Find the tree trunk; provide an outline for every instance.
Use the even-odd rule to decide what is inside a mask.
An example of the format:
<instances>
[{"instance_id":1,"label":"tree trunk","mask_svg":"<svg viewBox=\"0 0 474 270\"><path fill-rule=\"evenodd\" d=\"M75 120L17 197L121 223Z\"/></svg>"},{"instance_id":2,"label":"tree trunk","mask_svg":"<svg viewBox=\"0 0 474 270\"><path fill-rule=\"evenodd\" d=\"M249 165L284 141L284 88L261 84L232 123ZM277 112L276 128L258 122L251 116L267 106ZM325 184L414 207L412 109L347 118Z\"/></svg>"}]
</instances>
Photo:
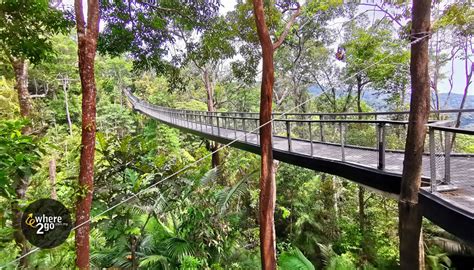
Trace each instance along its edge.
<instances>
[{"instance_id":1,"label":"tree trunk","mask_svg":"<svg viewBox=\"0 0 474 270\"><path fill-rule=\"evenodd\" d=\"M439 93L438 85L440 72L443 64L440 61L440 55L441 51L439 37L439 32L437 32L435 36L435 41L431 42L430 46L431 45L435 47L430 50L429 49L429 53L434 53L434 57L433 76L431 81L430 82L430 86L433 90L434 96L433 102L433 106L434 110L440 110L440 106ZM436 119L440 120L440 114L436 114Z\"/></svg>"},{"instance_id":2,"label":"tree trunk","mask_svg":"<svg viewBox=\"0 0 474 270\"><path fill-rule=\"evenodd\" d=\"M25 196L28 186L30 180L26 177L21 177L14 180L13 187L15 191L16 200L11 203L12 213L13 218L12 223L14 231L14 237L16 244L20 249L20 257L28 253L29 249L27 245L27 241L22 232L21 227L21 221L22 213L18 201L23 200ZM29 118L32 110L31 101L28 89L28 68L26 60L19 58L9 57L15 74L16 83L15 88L17 91L21 117L25 118ZM20 268L26 268L28 265L27 257L20 259ZM22 129L22 134L27 134L31 133L31 125L29 124Z\"/></svg>"},{"instance_id":3,"label":"tree trunk","mask_svg":"<svg viewBox=\"0 0 474 270\"><path fill-rule=\"evenodd\" d=\"M360 114L362 112L361 101L362 91L363 87L362 78L358 75L357 77L356 75L357 83L357 109Z\"/></svg>"},{"instance_id":4,"label":"tree trunk","mask_svg":"<svg viewBox=\"0 0 474 270\"><path fill-rule=\"evenodd\" d=\"M65 108L66 114L69 130L70 135L72 136L73 134L72 127L72 123L69 110L68 97L67 91L68 85L68 78L65 78L63 81L63 90L64 94Z\"/></svg>"},{"instance_id":5,"label":"tree trunk","mask_svg":"<svg viewBox=\"0 0 474 270\"><path fill-rule=\"evenodd\" d=\"M51 199L57 200L56 185L56 158L53 156L49 163L49 176L51 187Z\"/></svg>"},{"instance_id":6,"label":"tree trunk","mask_svg":"<svg viewBox=\"0 0 474 270\"><path fill-rule=\"evenodd\" d=\"M359 214L359 223L362 240L361 244L362 246L362 255L361 257L363 262L365 262L367 258L371 257L369 253L370 252L369 241L366 230L365 207L365 188L359 184L358 188L358 192ZM362 92L364 85L361 76L356 76L357 84L357 112L362 113L362 109L361 100ZM360 121L363 117L359 114L358 118Z\"/></svg>"},{"instance_id":7,"label":"tree trunk","mask_svg":"<svg viewBox=\"0 0 474 270\"><path fill-rule=\"evenodd\" d=\"M411 83L412 89L409 120L404 159L399 206L400 264L401 269L423 269L424 263L424 256L421 233L422 219L422 214L418 199L419 188L421 183L422 157L426 132L426 126L430 110L430 82L428 68L428 48L429 40L426 33L430 32L430 12L431 0L420 0L418 1L413 1L412 12L412 39L424 38L411 44L411 59L410 63Z\"/></svg>"},{"instance_id":8,"label":"tree trunk","mask_svg":"<svg viewBox=\"0 0 474 270\"><path fill-rule=\"evenodd\" d=\"M468 50L469 46L469 39L470 38L466 37L466 41L464 45L465 67L465 87L463 91L463 97L459 108L460 110L464 109L465 103L467 99L469 87L470 86L472 82L472 78L474 70L474 63L471 63L470 69L468 64L469 58L469 54ZM456 129L460 126L462 113L460 111L457 115L455 125ZM453 149L454 147L456 137L456 133L453 133L452 136L451 148Z\"/></svg>"},{"instance_id":9,"label":"tree trunk","mask_svg":"<svg viewBox=\"0 0 474 270\"><path fill-rule=\"evenodd\" d=\"M15 75L16 82L15 87L17 91L21 117L29 117L32 109L29 92L28 91L28 68L27 63L24 59L18 58L19 59L11 57L11 62Z\"/></svg>"},{"instance_id":10,"label":"tree trunk","mask_svg":"<svg viewBox=\"0 0 474 270\"><path fill-rule=\"evenodd\" d=\"M140 269L139 268L137 254L137 241L138 241L136 237L135 236L131 236L130 240L131 252L131 257L132 265L131 269L134 270Z\"/></svg>"},{"instance_id":11,"label":"tree trunk","mask_svg":"<svg viewBox=\"0 0 474 270\"><path fill-rule=\"evenodd\" d=\"M28 244L26 239L22 232L21 226L22 212L19 205L18 201L23 200L25 197L27 186L28 188L29 179L25 178L16 179L13 187L15 191L16 199L11 203L12 213L12 226L14 230L13 234L16 245L20 248L20 256L25 256L29 251ZM19 268L22 269L28 268L28 262L27 257L22 257L19 262Z\"/></svg>"},{"instance_id":12,"label":"tree trunk","mask_svg":"<svg viewBox=\"0 0 474 270\"><path fill-rule=\"evenodd\" d=\"M272 127L271 123L272 109L272 97L274 81L273 45L266 25L263 4L263 0L253 0L253 6L259 40L262 48L262 74L259 125L264 125L260 129L261 163L260 190L260 198L259 202L260 214L259 218L260 226L260 245L262 269L276 269L276 245L274 221L274 213L276 197L276 185L274 175L272 144Z\"/></svg>"},{"instance_id":13,"label":"tree trunk","mask_svg":"<svg viewBox=\"0 0 474 270\"><path fill-rule=\"evenodd\" d=\"M209 72L206 66L203 69L203 79L205 86L207 94L207 103L208 111L212 113L216 112L215 111L214 102L214 91ZM220 159L219 152L215 152L219 147L219 144L216 142L210 142L210 151L215 153L212 154L212 159L211 164L213 169L214 168L220 165Z\"/></svg>"},{"instance_id":14,"label":"tree trunk","mask_svg":"<svg viewBox=\"0 0 474 270\"><path fill-rule=\"evenodd\" d=\"M76 264L79 269L90 269L89 260L90 256L89 251L90 213L92 201L93 187L95 143L96 121L96 88L94 74L94 64L99 26L99 5L98 0L88 0L87 28L84 19L82 0L75 0L75 10L77 27L78 43L79 69L81 81L82 93L82 129L81 150L79 180L80 186L86 190L85 196L78 198L76 213L76 226L80 226L76 229L75 241L76 239Z\"/></svg>"}]
</instances>

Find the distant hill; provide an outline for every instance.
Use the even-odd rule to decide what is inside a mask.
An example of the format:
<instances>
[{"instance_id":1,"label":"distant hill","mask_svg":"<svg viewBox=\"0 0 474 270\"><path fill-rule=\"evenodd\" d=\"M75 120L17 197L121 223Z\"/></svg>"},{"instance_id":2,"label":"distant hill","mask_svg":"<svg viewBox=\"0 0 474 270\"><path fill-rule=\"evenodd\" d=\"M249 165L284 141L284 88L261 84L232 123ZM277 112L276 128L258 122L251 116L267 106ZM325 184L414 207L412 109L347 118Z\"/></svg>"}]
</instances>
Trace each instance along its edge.
<instances>
[{"instance_id":1,"label":"distant hill","mask_svg":"<svg viewBox=\"0 0 474 270\"><path fill-rule=\"evenodd\" d=\"M362 98L366 103L377 111L385 111L389 110L389 106L387 106L387 102L388 94L380 94L376 91L368 89L365 89ZM448 97L448 93L441 93L439 96L440 100L440 104L443 109L458 109L461 103L463 95L462 94L452 93L449 97L448 103L444 106ZM468 113L464 114L463 113L461 126L473 128L474 126L474 113ZM467 109L474 109L474 95L468 95L464 108ZM320 88L316 86L312 86L308 88L309 92L313 95L320 95L322 92ZM406 102L409 103L409 95ZM455 115L451 116L455 118Z\"/></svg>"}]
</instances>

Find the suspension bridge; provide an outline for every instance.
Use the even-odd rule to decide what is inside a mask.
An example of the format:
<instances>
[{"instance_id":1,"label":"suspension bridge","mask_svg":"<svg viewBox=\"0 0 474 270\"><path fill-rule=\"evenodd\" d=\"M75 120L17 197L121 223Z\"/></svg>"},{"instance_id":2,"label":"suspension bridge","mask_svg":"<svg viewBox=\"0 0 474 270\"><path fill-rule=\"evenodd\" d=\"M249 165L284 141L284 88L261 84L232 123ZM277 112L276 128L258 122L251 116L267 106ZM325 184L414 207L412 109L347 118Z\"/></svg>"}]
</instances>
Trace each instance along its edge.
<instances>
[{"instance_id":1,"label":"suspension bridge","mask_svg":"<svg viewBox=\"0 0 474 270\"><path fill-rule=\"evenodd\" d=\"M408 112L372 112L370 113L300 113L274 114L272 123L273 135L273 153L275 159L298 166L343 177L385 195L397 198L400 191L401 176L403 165ZM423 215L434 223L467 242L474 243L474 154L464 153L457 151L457 142L463 139L474 139L474 130L454 127L454 116L461 112L465 115L474 114L474 108L463 110L445 110L432 112L427 126L428 134L423 155L422 184L419 195L419 200L422 205ZM139 99L129 92L124 91L134 110L185 132L224 144L234 141L230 146L260 155L259 138L259 114L252 112L215 112L183 110L157 106Z\"/></svg>"}]
</instances>

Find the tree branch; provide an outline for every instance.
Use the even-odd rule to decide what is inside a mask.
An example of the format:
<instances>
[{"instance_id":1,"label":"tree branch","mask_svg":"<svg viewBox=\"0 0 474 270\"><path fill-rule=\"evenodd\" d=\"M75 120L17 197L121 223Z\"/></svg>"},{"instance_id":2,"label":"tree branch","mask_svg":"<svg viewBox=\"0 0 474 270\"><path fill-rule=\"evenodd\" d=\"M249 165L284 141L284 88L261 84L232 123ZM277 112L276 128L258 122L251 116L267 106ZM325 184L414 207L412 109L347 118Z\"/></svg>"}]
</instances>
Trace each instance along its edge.
<instances>
[{"instance_id":1,"label":"tree branch","mask_svg":"<svg viewBox=\"0 0 474 270\"><path fill-rule=\"evenodd\" d=\"M77 32L81 34L85 34L85 24L83 10L82 4L82 0L75 0L74 3L75 12L76 16L76 22Z\"/></svg>"},{"instance_id":2,"label":"tree branch","mask_svg":"<svg viewBox=\"0 0 474 270\"><path fill-rule=\"evenodd\" d=\"M363 3L359 3L359 5L366 6L374 7L376 8L380 11L386 14L390 19L396 23L401 27L403 27L403 25L399 22L400 21L396 18L389 12L385 9L381 7L381 6L377 4Z\"/></svg>"},{"instance_id":3,"label":"tree branch","mask_svg":"<svg viewBox=\"0 0 474 270\"><path fill-rule=\"evenodd\" d=\"M283 32L277 40L273 45L273 49L274 51L281 45L288 34L289 31L291 27L294 23L296 19L300 14L301 12L301 8L299 3L297 1L296 3L297 7L295 12L292 15L287 23Z\"/></svg>"}]
</instances>

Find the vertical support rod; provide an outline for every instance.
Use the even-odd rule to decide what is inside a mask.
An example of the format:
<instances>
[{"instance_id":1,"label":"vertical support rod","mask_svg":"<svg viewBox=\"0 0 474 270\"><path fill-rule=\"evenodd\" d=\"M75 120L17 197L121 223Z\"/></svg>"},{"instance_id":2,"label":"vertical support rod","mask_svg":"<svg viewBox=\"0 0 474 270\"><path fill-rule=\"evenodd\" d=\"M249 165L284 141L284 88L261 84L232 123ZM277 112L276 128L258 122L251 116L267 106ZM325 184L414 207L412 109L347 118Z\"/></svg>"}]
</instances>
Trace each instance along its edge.
<instances>
[{"instance_id":1,"label":"vertical support rod","mask_svg":"<svg viewBox=\"0 0 474 270\"><path fill-rule=\"evenodd\" d=\"M199 118L200 128L201 133L203 130L202 115L203 114L199 114Z\"/></svg>"},{"instance_id":2,"label":"vertical support rod","mask_svg":"<svg viewBox=\"0 0 474 270\"><path fill-rule=\"evenodd\" d=\"M220 116L216 115L217 129L217 133L219 137L220 135L220 122L219 124L220 120L219 122L219 117Z\"/></svg>"},{"instance_id":3,"label":"vertical support rod","mask_svg":"<svg viewBox=\"0 0 474 270\"><path fill-rule=\"evenodd\" d=\"M245 122L245 118L242 118L243 127L244 135L245 142L247 142L247 134Z\"/></svg>"},{"instance_id":4,"label":"vertical support rod","mask_svg":"<svg viewBox=\"0 0 474 270\"><path fill-rule=\"evenodd\" d=\"M433 127L429 127L429 139L430 159L430 174L431 174L430 178L431 192L436 192L437 188L436 167L436 163L435 142L435 135Z\"/></svg>"},{"instance_id":5,"label":"vertical support rod","mask_svg":"<svg viewBox=\"0 0 474 270\"><path fill-rule=\"evenodd\" d=\"M339 125L340 135L341 151L341 160L344 161L345 161L345 152L344 143L345 145L344 136L345 136L344 131L344 126L342 122L340 122Z\"/></svg>"},{"instance_id":6,"label":"vertical support rod","mask_svg":"<svg viewBox=\"0 0 474 270\"><path fill-rule=\"evenodd\" d=\"M290 121L286 120L288 121L285 121L286 126L286 130L288 142L288 151L291 152L292 152L292 148L291 135L291 126Z\"/></svg>"},{"instance_id":7,"label":"vertical support rod","mask_svg":"<svg viewBox=\"0 0 474 270\"><path fill-rule=\"evenodd\" d=\"M258 119L255 119L256 129L256 143L258 146L259 142L259 136L260 130L259 126ZM267 123L270 124L272 123Z\"/></svg>"},{"instance_id":8,"label":"vertical support rod","mask_svg":"<svg viewBox=\"0 0 474 270\"><path fill-rule=\"evenodd\" d=\"M447 132L444 132L445 136L444 135L445 139L445 182L446 184L450 184L451 183L450 178L450 157L452 148L451 143L451 133Z\"/></svg>"},{"instance_id":9,"label":"vertical support rod","mask_svg":"<svg viewBox=\"0 0 474 270\"><path fill-rule=\"evenodd\" d=\"M378 123L377 126L377 132L378 152L378 169L380 170L384 170L385 168L385 149L386 145L385 134L385 123Z\"/></svg>"},{"instance_id":10,"label":"vertical support rod","mask_svg":"<svg viewBox=\"0 0 474 270\"><path fill-rule=\"evenodd\" d=\"M323 142L325 141L324 137L323 128L323 123L324 122L319 122L320 128L320 141ZM321 115L320 114L319 119L321 121L323 120L323 116Z\"/></svg>"},{"instance_id":11,"label":"vertical support rod","mask_svg":"<svg viewBox=\"0 0 474 270\"><path fill-rule=\"evenodd\" d=\"M233 118L233 122L234 134L234 139L237 139L237 132L236 129L237 131L236 124L236 118Z\"/></svg>"},{"instance_id":12,"label":"vertical support rod","mask_svg":"<svg viewBox=\"0 0 474 270\"><path fill-rule=\"evenodd\" d=\"M277 122L272 121L272 129L273 135L276 135L275 124ZM274 120L275 115L272 113L272 120Z\"/></svg>"},{"instance_id":13,"label":"vertical support rod","mask_svg":"<svg viewBox=\"0 0 474 270\"><path fill-rule=\"evenodd\" d=\"M308 122L309 130L310 147L310 152L311 158L314 154L314 148L312 134L312 123L310 122Z\"/></svg>"},{"instance_id":14,"label":"vertical support rod","mask_svg":"<svg viewBox=\"0 0 474 270\"><path fill-rule=\"evenodd\" d=\"M210 118L211 134L214 135L214 125L213 114L211 111Z\"/></svg>"}]
</instances>

